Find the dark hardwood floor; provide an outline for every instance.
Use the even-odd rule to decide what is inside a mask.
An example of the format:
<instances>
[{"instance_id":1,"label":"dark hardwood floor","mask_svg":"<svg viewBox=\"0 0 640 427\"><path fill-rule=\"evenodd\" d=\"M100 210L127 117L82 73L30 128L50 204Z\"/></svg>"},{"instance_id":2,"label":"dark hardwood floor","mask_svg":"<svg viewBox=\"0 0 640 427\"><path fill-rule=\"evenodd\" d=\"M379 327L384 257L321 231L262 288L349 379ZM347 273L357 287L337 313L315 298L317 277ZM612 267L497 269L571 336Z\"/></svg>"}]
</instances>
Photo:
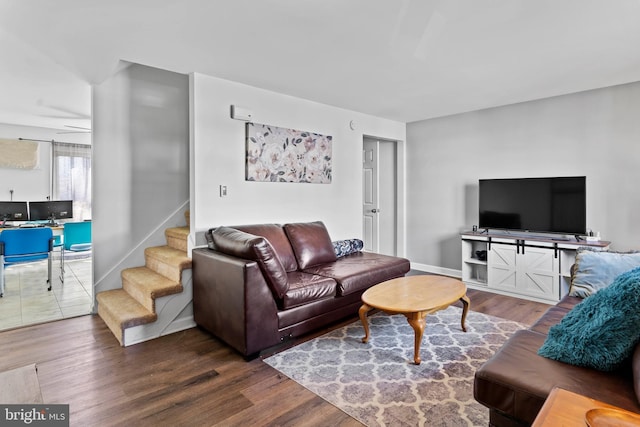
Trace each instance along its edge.
<instances>
[{"instance_id":1,"label":"dark hardwood floor","mask_svg":"<svg viewBox=\"0 0 640 427\"><path fill-rule=\"evenodd\" d=\"M360 423L262 362L260 358L247 362L240 356L208 333L195 328L122 349L99 317L85 316L45 324L26 327L0 333L0 371L36 363L43 397L46 403L62 403L70 405L71 426L233 426L238 425L319 426L360 426ZM468 290L472 310L520 322L529 325L539 318L548 305L472 290ZM356 316L334 327L356 320Z\"/></svg>"}]
</instances>

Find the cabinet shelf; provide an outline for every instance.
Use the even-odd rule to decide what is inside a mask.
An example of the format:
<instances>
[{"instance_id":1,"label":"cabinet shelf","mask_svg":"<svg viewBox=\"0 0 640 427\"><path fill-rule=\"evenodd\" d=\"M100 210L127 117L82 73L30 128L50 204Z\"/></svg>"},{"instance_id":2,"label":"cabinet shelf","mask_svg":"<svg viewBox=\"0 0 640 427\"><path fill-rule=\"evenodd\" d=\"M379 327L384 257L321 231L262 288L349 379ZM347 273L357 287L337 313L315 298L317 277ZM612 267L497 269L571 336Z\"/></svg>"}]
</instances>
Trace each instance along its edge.
<instances>
[{"instance_id":1,"label":"cabinet shelf","mask_svg":"<svg viewBox=\"0 0 640 427\"><path fill-rule=\"evenodd\" d=\"M470 264L483 265L487 265L487 261L485 260L481 260L477 258L467 258L469 259L465 259L464 262Z\"/></svg>"},{"instance_id":2,"label":"cabinet shelf","mask_svg":"<svg viewBox=\"0 0 640 427\"><path fill-rule=\"evenodd\" d=\"M488 284L487 280L485 280L477 278L470 278L465 281L466 284L484 287L486 287L489 285Z\"/></svg>"}]
</instances>

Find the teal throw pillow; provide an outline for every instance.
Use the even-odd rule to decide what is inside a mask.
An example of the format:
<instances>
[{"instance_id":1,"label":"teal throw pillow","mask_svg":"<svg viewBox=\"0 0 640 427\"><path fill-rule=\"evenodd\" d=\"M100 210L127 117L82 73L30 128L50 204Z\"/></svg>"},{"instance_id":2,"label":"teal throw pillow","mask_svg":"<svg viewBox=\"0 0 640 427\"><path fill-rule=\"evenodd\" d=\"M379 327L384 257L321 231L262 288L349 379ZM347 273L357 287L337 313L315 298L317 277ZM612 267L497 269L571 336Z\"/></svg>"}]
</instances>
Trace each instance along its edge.
<instances>
[{"instance_id":1,"label":"teal throw pillow","mask_svg":"<svg viewBox=\"0 0 640 427\"><path fill-rule=\"evenodd\" d=\"M570 295L578 297L585 298L594 293L609 286L616 277L625 272L640 266L640 252L631 252L627 253L604 251L598 251L587 248L581 248L577 250L575 265L576 269L572 279Z\"/></svg>"},{"instance_id":2,"label":"teal throw pillow","mask_svg":"<svg viewBox=\"0 0 640 427\"><path fill-rule=\"evenodd\" d=\"M557 324L550 328L547 338L537 353L541 356L574 365L605 371L610 371L615 369L630 356L635 346L640 340L640 272L640 268L636 268L617 277L610 286L590 296L576 306Z\"/></svg>"}]
</instances>

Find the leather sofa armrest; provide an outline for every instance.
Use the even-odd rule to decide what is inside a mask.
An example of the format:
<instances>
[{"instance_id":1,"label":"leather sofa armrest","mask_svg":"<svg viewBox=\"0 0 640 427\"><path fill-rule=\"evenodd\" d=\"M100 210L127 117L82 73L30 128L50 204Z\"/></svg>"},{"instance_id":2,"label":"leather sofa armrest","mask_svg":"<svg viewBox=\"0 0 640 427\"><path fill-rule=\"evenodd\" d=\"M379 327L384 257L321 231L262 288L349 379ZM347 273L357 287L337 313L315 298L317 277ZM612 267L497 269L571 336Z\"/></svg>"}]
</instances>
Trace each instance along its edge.
<instances>
[{"instance_id":1,"label":"leather sofa armrest","mask_svg":"<svg viewBox=\"0 0 640 427\"><path fill-rule=\"evenodd\" d=\"M234 257L205 248L193 249L193 299L194 319L197 324L215 335L248 358L263 349L279 343L277 308L275 301L257 262Z\"/></svg>"}]
</instances>

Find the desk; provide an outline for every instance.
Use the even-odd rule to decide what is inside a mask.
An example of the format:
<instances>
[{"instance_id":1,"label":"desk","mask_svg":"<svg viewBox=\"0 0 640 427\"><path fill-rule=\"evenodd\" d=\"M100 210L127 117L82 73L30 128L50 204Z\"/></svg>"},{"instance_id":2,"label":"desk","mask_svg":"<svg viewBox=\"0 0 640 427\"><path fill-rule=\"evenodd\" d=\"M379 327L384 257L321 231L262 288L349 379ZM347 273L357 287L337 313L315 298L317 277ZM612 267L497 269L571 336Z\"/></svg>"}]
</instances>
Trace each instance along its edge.
<instances>
[{"instance_id":1,"label":"desk","mask_svg":"<svg viewBox=\"0 0 640 427\"><path fill-rule=\"evenodd\" d=\"M5 230L22 230L26 229L29 230L35 228L50 228L54 236L62 236L64 233L64 226L60 225L55 225L57 226L49 227L48 226L42 227L18 227L0 228L0 233L1 233ZM61 239L56 239L57 241L61 241Z\"/></svg>"},{"instance_id":2,"label":"desk","mask_svg":"<svg viewBox=\"0 0 640 427\"><path fill-rule=\"evenodd\" d=\"M5 230L21 229L40 228L51 228L54 235L62 235L64 229L63 224L51 227L47 226L43 227L21 227L17 226L15 227L1 228L0 226L0 233Z\"/></svg>"},{"instance_id":3,"label":"desk","mask_svg":"<svg viewBox=\"0 0 640 427\"><path fill-rule=\"evenodd\" d=\"M640 415L627 411L621 409L609 404L559 388L554 388L545 402L541 410L534 421L531 427L584 427L588 425L586 422L586 412L596 408L615 409L628 416L640 419Z\"/></svg>"},{"instance_id":4,"label":"desk","mask_svg":"<svg viewBox=\"0 0 640 427\"><path fill-rule=\"evenodd\" d=\"M46 226L44 227L20 227L0 228L0 233L5 230L23 229L44 228L51 228L53 236L61 236L55 238L54 243L54 247L59 247L63 242L62 237L64 234L64 228L63 224L51 227Z\"/></svg>"}]
</instances>

